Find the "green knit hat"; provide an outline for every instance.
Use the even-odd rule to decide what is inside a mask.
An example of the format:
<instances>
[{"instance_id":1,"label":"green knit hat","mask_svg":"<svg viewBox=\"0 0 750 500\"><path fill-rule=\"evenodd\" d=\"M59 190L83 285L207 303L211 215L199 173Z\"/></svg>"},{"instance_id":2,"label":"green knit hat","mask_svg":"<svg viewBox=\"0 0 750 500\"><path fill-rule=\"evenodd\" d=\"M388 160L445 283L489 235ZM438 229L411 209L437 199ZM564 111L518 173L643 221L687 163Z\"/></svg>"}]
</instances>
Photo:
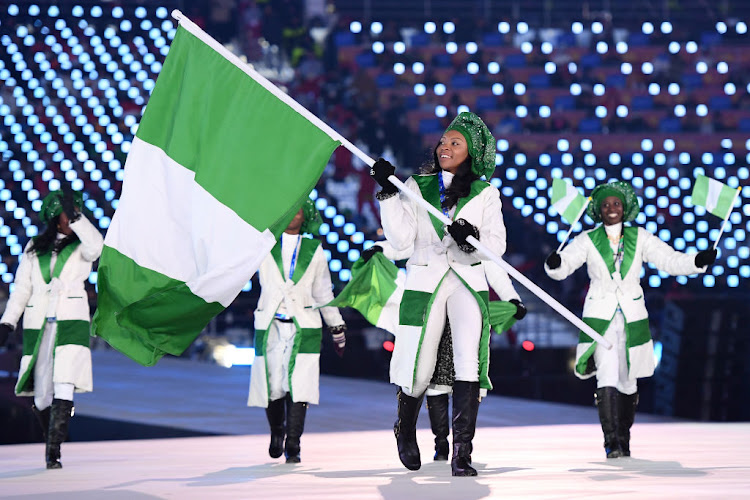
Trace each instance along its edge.
<instances>
[{"instance_id":1,"label":"green knit hat","mask_svg":"<svg viewBox=\"0 0 750 500\"><path fill-rule=\"evenodd\" d=\"M307 198L302 206L304 217L304 221L300 230L303 233L317 235L322 224L322 219L312 199Z\"/></svg>"},{"instance_id":2,"label":"green knit hat","mask_svg":"<svg viewBox=\"0 0 750 500\"><path fill-rule=\"evenodd\" d=\"M591 193L592 202L587 206L587 215L596 223L601 222L601 204L603 200L610 196L615 196L620 199L623 205L623 222L629 222L635 219L638 214L640 209L637 197L631 184L621 181L617 181L597 186Z\"/></svg>"},{"instance_id":3,"label":"green knit hat","mask_svg":"<svg viewBox=\"0 0 750 500\"><path fill-rule=\"evenodd\" d=\"M471 112L462 112L454 119L445 131L455 130L461 133L467 141L468 151L472 159L471 171L479 176L484 176L487 180L491 177L495 169L496 163L496 141L488 128L484 123L479 116Z\"/></svg>"},{"instance_id":4,"label":"green knit hat","mask_svg":"<svg viewBox=\"0 0 750 500\"><path fill-rule=\"evenodd\" d=\"M63 211L62 200L66 193L60 190L52 191L43 199L40 211L40 217L43 222L48 223L53 219L59 216ZM76 207L81 208L83 207L83 197L81 191L72 191L73 202Z\"/></svg>"}]
</instances>

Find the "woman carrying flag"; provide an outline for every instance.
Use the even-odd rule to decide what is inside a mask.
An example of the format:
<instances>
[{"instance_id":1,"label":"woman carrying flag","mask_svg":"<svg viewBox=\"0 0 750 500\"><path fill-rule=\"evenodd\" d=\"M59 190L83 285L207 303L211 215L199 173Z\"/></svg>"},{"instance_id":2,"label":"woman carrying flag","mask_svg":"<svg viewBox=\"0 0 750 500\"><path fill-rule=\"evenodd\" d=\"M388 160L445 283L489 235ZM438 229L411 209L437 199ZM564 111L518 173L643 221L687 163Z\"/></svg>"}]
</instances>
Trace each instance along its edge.
<instances>
[{"instance_id":1,"label":"woman carrying flag","mask_svg":"<svg viewBox=\"0 0 750 500\"><path fill-rule=\"evenodd\" d=\"M371 167L371 174L383 189L377 194L381 207L381 220L385 237L397 251L414 248L406 266L405 290L400 304L399 325L390 370L390 381L400 387L398 395L398 419L395 431L400 461L410 470L420 469L421 461L416 439L416 424L423 397L433 377L441 337L447 317L452 327L454 382L453 389L453 450L451 464L453 476L473 476L478 473L471 465L471 454L481 388L491 389L488 373L489 334L488 286L481 258L466 238L472 235L497 254L502 256L506 247L501 201L498 190L480 178L490 178L495 168L496 143L490 131L476 114L465 112L457 116L445 131L433 153L433 160L421 174L410 177L404 184L455 222L446 228L412 200L403 194L387 179L396 170L388 161L380 159Z\"/></svg>"},{"instance_id":2,"label":"woman carrying flag","mask_svg":"<svg viewBox=\"0 0 750 500\"><path fill-rule=\"evenodd\" d=\"M271 432L269 455L278 459L284 452L287 463L300 463L300 438L303 433L307 406L319 402L319 364L322 328L321 313L328 327L338 356L344 355L346 325L336 307L322 307L319 311L314 307L329 303L334 298L329 268L319 240L303 237L302 233L317 234L322 221L312 201L307 199L260 267L259 274L261 293L255 315L255 343L256 356L252 368L248 406L265 407Z\"/></svg>"},{"instance_id":3,"label":"woman carrying flag","mask_svg":"<svg viewBox=\"0 0 750 500\"><path fill-rule=\"evenodd\" d=\"M51 191L43 200L39 216L47 225L45 231L28 243L16 272L13 289L0 322L0 337L13 330L23 313L23 354L16 390L18 396L34 396L32 409L40 422L46 442L46 465L48 469L62 468L60 447L67 437L69 421L73 413L73 392L89 392L93 389L91 356L89 348L90 328L90 314L85 282L89 277L93 263L100 256L103 246L103 239L97 228L81 213L82 197L80 192Z\"/></svg>"},{"instance_id":4,"label":"woman carrying flag","mask_svg":"<svg viewBox=\"0 0 750 500\"><path fill-rule=\"evenodd\" d=\"M608 459L630 456L630 432L638 402L637 379L651 376L655 368L653 349L643 291L640 285L640 274L644 263L651 263L658 269L672 275L688 275L707 271L705 267L715 262L716 250L705 250L692 255L678 252L645 229L623 224L633 221L639 212L638 200L631 185L625 182L617 181L595 187L586 212L595 223L603 222L600 226L579 235L560 253L556 251L548 256L545 263L545 272L554 280L563 280L585 264L591 281L583 309L583 320L612 344L613 349L606 349L592 341L589 336L581 333L577 350L575 375L583 379L597 375L595 399L604 436L604 445Z\"/></svg>"}]
</instances>

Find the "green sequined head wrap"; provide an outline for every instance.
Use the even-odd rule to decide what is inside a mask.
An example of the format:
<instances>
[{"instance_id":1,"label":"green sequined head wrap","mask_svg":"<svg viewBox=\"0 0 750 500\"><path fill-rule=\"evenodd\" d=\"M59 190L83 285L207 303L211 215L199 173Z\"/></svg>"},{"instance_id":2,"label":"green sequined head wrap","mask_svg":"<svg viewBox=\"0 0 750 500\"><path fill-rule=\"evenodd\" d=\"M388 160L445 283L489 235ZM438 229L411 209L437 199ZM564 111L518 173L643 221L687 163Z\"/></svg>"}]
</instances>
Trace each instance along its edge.
<instances>
[{"instance_id":1,"label":"green sequined head wrap","mask_svg":"<svg viewBox=\"0 0 750 500\"><path fill-rule=\"evenodd\" d=\"M623 204L623 222L629 222L635 219L638 214L640 209L637 197L631 184L621 181L617 181L597 186L591 193L592 202L587 206L587 215L596 223L601 222L601 204L603 200L610 196L615 196L619 198Z\"/></svg>"},{"instance_id":2,"label":"green sequined head wrap","mask_svg":"<svg viewBox=\"0 0 750 500\"><path fill-rule=\"evenodd\" d=\"M43 199L40 211L40 217L43 222L48 223L53 219L59 216L63 212L62 201L65 194L62 190L55 190L57 191L52 191ZM81 208L83 205L83 197L81 191L72 191L73 202L76 207Z\"/></svg>"},{"instance_id":3,"label":"green sequined head wrap","mask_svg":"<svg viewBox=\"0 0 750 500\"><path fill-rule=\"evenodd\" d=\"M322 225L322 219L312 199L307 198L302 206L304 217L304 221L300 230L303 233L317 235L321 225Z\"/></svg>"},{"instance_id":4,"label":"green sequined head wrap","mask_svg":"<svg viewBox=\"0 0 750 500\"><path fill-rule=\"evenodd\" d=\"M479 116L471 112L461 112L450 124L446 131L455 130L461 133L467 141L468 151L472 159L471 171L479 176L484 176L487 180L491 177L495 169L496 161L496 142L490 131Z\"/></svg>"}]
</instances>

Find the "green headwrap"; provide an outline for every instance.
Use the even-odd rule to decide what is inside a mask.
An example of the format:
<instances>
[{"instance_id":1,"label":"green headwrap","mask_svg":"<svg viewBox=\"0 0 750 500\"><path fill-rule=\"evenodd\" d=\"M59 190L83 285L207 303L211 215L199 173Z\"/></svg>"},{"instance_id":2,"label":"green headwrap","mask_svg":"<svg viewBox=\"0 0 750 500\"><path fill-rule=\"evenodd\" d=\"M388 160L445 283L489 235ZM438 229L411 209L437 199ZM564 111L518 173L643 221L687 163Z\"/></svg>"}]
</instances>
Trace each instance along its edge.
<instances>
[{"instance_id":1,"label":"green headwrap","mask_svg":"<svg viewBox=\"0 0 750 500\"><path fill-rule=\"evenodd\" d=\"M304 217L304 221L300 230L303 233L317 235L321 225L322 225L322 219L312 199L307 198L302 206Z\"/></svg>"},{"instance_id":2,"label":"green headwrap","mask_svg":"<svg viewBox=\"0 0 750 500\"><path fill-rule=\"evenodd\" d=\"M596 223L601 222L601 204L603 200L610 196L615 196L620 199L623 205L623 222L629 222L635 219L638 214L640 209L637 197L631 184L621 181L617 181L597 186L591 193L592 202L587 206L587 214Z\"/></svg>"},{"instance_id":3,"label":"green headwrap","mask_svg":"<svg viewBox=\"0 0 750 500\"><path fill-rule=\"evenodd\" d=\"M48 223L53 219L59 216L63 211L62 201L65 194L62 190L55 190L57 191L52 191L43 199L40 211L40 217L43 222ZM81 191L72 191L73 202L76 207L81 208L83 205L83 197Z\"/></svg>"},{"instance_id":4,"label":"green headwrap","mask_svg":"<svg viewBox=\"0 0 750 500\"><path fill-rule=\"evenodd\" d=\"M468 151L472 159L471 170L478 176L484 176L487 180L491 177L495 169L496 163L496 142L490 131L479 116L471 112L461 112L450 124L446 131L455 130L461 133L467 141Z\"/></svg>"}]
</instances>

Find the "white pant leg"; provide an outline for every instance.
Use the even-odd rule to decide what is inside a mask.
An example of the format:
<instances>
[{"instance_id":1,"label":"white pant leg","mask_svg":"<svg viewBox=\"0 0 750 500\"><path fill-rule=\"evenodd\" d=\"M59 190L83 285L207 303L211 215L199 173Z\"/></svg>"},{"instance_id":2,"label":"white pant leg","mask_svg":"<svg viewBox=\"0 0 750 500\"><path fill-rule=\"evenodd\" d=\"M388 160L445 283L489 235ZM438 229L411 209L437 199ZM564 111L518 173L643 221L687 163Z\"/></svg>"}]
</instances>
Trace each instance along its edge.
<instances>
[{"instance_id":1,"label":"white pant leg","mask_svg":"<svg viewBox=\"0 0 750 500\"><path fill-rule=\"evenodd\" d=\"M630 377L628 368L625 326L624 316L621 312L617 312L605 333L604 338L610 341L613 347L608 350L598 344L594 353L594 359L597 369L596 375L597 381L597 388L608 387L614 387L623 394L634 394L637 390L637 379Z\"/></svg>"},{"instance_id":2,"label":"white pant leg","mask_svg":"<svg viewBox=\"0 0 750 500\"><path fill-rule=\"evenodd\" d=\"M293 323L286 323L274 320L269 327L266 351L266 359L270 392L268 400L273 401L284 397L289 390L289 376L288 371L290 358L293 347L296 330Z\"/></svg>"},{"instance_id":3,"label":"white pant leg","mask_svg":"<svg viewBox=\"0 0 750 500\"><path fill-rule=\"evenodd\" d=\"M73 401L75 388L75 385L71 383L54 383L54 398L62 400Z\"/></svg>"},{"instance_id":4,"label":"white pant leg","mask_svg":"<svg viewBox=\"0 0 750 500\"><path fill-rule=\"evenodd\" d=\"M453 357L456 381L479 382L479 346L482 330L482 320L481 311L475 298L462 282L451 272L447 278L452 278L454 286L452 292L447 301L447 314L451 326L453 349Z\"/></svg>"},{"instance_id":5,"label":"white pant leg","mask_svg":"<svg viewBox=\"0 0 750 500\"><path fill-rule=\"evenodd\" d=\"M39 348L37 359L34 368L34 403L38 410L43 410L50 406L53 399L54 389L53 380L54 358L54 350L56 337L57 325L56 321L48 321L45 326Z\"/></svg>"}]
</instances>

